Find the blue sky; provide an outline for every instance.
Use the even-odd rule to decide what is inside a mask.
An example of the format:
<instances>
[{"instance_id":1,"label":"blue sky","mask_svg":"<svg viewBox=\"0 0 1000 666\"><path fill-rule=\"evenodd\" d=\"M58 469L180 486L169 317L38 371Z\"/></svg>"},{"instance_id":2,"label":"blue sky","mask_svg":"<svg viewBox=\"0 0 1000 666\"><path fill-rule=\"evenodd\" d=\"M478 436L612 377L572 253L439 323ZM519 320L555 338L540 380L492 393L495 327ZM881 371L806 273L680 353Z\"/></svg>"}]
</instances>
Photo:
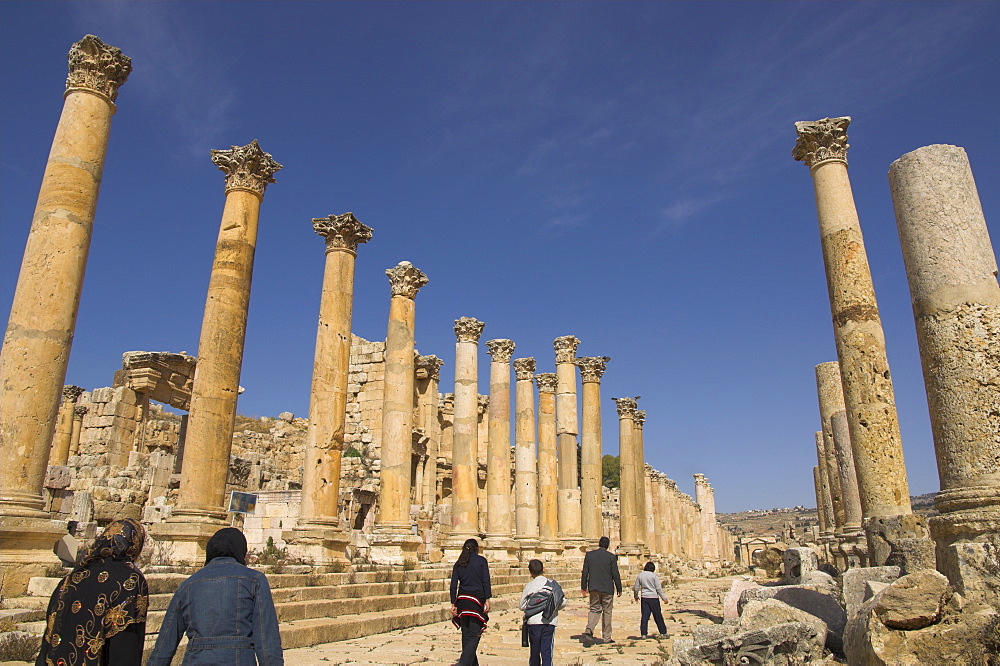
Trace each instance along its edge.
<instances>
[{"instance_id":1,"label":"blue sky","mask_svg":"<svg viewBox=\"0 0 1000 666\"><path fill-rule=\"evenodd\" d=\"M209 150L255 140L284 165L263 201L239 412L272 416L286 409L306 416L323 262L323 242L311 229L311 218L350 211L376 231L357 259L354 332L368 339L384 339L389 300L385 269L409 259L431 279L417 297L417 349L443 357L442 390L451 390L455 317L472 315L487 323L483 339L512 338L516 357L535 355L540 371L553 371L552 339L572 333L583 341L578 354L612 356L602 385L605 450L617 453L617 419L611 397L638 394L646 411L646 459L693 493L692 473L705 472L715 487L719 511L815 503L811 475L818 417L813 366L835 358L811 182L807 168L791 159L795 121L850 114L850 171L887 337L912 493L934 492L938 485L913 322L886 176L889 164L907 151L936 142L966 147L994 238L1000 237L1000 137L995 120L1000 92L1000 3L620 3L0 2L0 86L0 314L8 310L42 172L59 113L69 46L89 31L133 57L134 72L119 93L67 383L108 386L125 350L197 351L203 305L223 201L223 176L209 160ZM488 392L486 345L481 345L480 392Z\"/></svg>"}]
</instances>

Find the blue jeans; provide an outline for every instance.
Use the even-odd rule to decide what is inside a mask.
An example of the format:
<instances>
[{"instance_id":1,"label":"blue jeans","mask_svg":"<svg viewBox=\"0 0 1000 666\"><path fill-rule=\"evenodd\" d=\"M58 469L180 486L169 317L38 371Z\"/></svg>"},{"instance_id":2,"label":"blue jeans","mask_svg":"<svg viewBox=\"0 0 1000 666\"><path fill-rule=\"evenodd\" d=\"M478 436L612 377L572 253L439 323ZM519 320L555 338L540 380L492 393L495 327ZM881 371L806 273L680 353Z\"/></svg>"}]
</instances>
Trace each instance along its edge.
<instances>
[{"instance_id":1,"label":"blue jeans","mask_svg":"<svg viewBox=\"0 0 1000 666\"><path fill-rule=\"evenodd\" d=\"M528 624L528 628L530 652L529 662L529 666L552 666L552 653L555 625L547 624Z\"/></svg>"}]
</instances>

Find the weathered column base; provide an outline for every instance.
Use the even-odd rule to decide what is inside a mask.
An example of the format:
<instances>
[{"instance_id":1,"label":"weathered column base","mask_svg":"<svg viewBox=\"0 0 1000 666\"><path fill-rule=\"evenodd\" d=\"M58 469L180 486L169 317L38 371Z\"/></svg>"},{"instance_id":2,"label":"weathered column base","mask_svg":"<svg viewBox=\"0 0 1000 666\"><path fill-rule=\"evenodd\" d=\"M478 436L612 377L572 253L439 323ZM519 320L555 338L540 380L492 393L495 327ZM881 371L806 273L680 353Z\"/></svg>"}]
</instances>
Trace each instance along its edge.
<instances>
[{"instance_id":1,"label":"weathered column base","mask_svg":"<svg viewBox=\"0 0 1000 666\"><path fill-rule=\"evenodd\" d=\"M200 566L205 562L207 542L219 530L228 526L224 521L183 522L174 520L176 513L167 522L155 524L150 527L150 534L158 542L163 543L159 548L164 558L172 564L179 565Z\"/></svg>"},{"instance_id":2,"label":"weathered column base","mask_svg":"<svg viewBox=\"0 0 1000 666\"><path fill-rule=\"evenodd\" d=\"M934 543L930 540L925 517L915 514L904 514L892 516L877 516L866 519L863 526L868 544L869 559L872 566L894 565L901 567L904 575L918 570L935 568Z\"/></svg>"},{"instance_id":3,"label":"weathered column base","mask_svg":"<svg viewBox=\"0 0 1000 666\"><path fill-rule=\"evenodd\" d=\"M56 541L66 534L66 525L64 521L16 516L0 515L0 542L3 546L0 550L0 597L4 598L21 596L26 593L28 582L31 577L45 575L45 570L59 562L53 553L53 547Z\"/></svg>"},{"instance_id":4,"label":"weathered column base","mask_svg":"<svg viewBox=\"0 0 1000 666\"><path fill-rule=\"evenodd\" d=\"M541 540L537 547L535 557L545 562L555 561L559 558L564 550L562 544L558 541L549 541Z\"/></svg>"},{"instance_id":5,"label":"weathered column base","mask_svg":"<svg viewBox=\"0 0 1000 666\"><path fill-rule=\"evenodd\" d=\"M418 559L417 551L422 542L419 536L389 527L377 527L373 533L368 537L370 561L376 564L407 565L415 565Z\"/></svg>"},{"instance_id":6,"label":"weathered column base","mask_svg":"<svg viewBox=\"0 0 1000 666\"><path fill-rule=\"evenodd\" d=\"M624 544L619 546L617 551L619 568L622 569L636 566L646 561L643 554L642 546L635 544Z\"/></svg>"},{"instance_id":7,"label":"weathered column base","mask_svg":"<svg viewBox=\"0 0 1000 666\"><path fill-rule=\"evenodd\" d=\"M307 523L290 530L282 531L282 538L286 543L289 554L316 565L345 564L350 561L347 555L347 548L350 542L349 538L339 527L336 523Z\"/></svg>"},{"instance_id":8,"label":"weathered column base","mask_svg":"<svg viewBox=\"0 0 1000 666\"><path fill-rule=\"evenodd\" d=\"M514 563L518 561L518 556L519 548L517 542L509 536L487 536L483 545L481 554L486 557L489 562L497 562Z\"/></svg>"},{"instance_id":9,"label":"weathered column base","mask_svg":"<svg viewBox=\"0 0 1000 666\"><path fill-rule=\"evenodd\" d=\"M866 538L863 531L853 532L845 533L838 538L837 550L840 556L838 560L843 563L843 567L838 562L838 567L843 571L851 568L868 567L868 555Z\"/></svg>"},{"instance_id":10,"label":"weathered column base","mask_svg":"<svg viewBox=\"0 0 1000 666\"><path fill-rule=\"evenodd\" d=\"M571 561L582 560L587 552L587 542L580 537L571 537L561 540L562 552L560 557L565 560Z\"/></svg>"},{"instance_id":11,"label":"weathered column base","mask_svg":"<svg viewBox=\"0 0 1000 666\"><path fill-rule=\"evenodd\" d=\"M929 519L930 530L935 543L937 569L948 578L953 587L968 600L985 603L995 600L997 587L997 573L1000 569L1000 509L991 507L935 516Z\"/></svg>"},{"instance_id":12,"label":"weathered column base","mask_svg":"<svg viewBox=\"0 0 1000 666\"><path fill-rule=\"evenodd\" d=\"M517 556L518 560L525 563L533 559L544 559L539 555L540 547L540 540L531 538L515 538L518 550Z\"/></svg>"}]
</instances>

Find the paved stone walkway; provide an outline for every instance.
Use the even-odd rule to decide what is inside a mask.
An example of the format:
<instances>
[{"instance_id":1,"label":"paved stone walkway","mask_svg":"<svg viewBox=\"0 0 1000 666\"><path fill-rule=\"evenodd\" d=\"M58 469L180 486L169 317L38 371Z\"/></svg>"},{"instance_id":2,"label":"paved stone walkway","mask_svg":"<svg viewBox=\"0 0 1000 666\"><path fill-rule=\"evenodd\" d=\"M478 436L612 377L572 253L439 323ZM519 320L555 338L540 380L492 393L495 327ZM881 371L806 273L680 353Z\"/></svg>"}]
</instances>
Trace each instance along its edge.
<instances>
[{"instance_id":1,"label":"paved stone walkway","mask_svg":"<svg viewBox=\"0 0 1000 666\"><path fill-rule=\"evenodd\" d=\"M639 639L640 605L633 601L628 591L615 601L614 624L614 644L596 644L581 634L587 620L587 604L580 594L569 591L567 607L560 614L555 636L554 663L560 665L606 664L635 666L661 664L669 658L672 638L688 636L694 625L721 622L722 609L721 596L729 589L732 578L682 580L679 585L665 590L668 599L664 606L664 614L670 638ZM291 666L401 666L413 664L448 666L455 663L460 651L460 634L449 621L344 641L285 651L285 662ZM482 666L523 666L528 661L528 650L520 645L520 610L512 609L491 614L491 622L480 644L479 661ZM655 624L650 621L650 630L656 632Z\"/></svg>"}]
</instances>

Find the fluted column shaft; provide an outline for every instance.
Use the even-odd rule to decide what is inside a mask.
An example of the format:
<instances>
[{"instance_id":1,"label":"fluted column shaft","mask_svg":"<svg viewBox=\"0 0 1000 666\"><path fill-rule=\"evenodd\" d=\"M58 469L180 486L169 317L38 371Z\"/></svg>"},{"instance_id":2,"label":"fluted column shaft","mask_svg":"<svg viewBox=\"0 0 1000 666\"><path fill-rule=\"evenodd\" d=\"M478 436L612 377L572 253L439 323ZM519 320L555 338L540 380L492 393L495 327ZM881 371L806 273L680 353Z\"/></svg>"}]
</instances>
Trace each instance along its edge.
<instances>
[{"instance_id":1,"label":"fluted column shaft","mask_svg":"<svg viewBox=\"0 0 1000 666\"><path fill-rule=\"evenodd\" d=\"M178 506L171 517L174 522L212 522L225 520L224 503L244 346L260 207L266 185L273 180L272 176L281 166L254 141L246 146L212 152L212 159L226 174L226 196L204 312L187 427Z\"/></svg>"},{"instance_id":2,"label":"fluted column shaft","mask_svg":"<svg viewBox=\"0 0 1000 666\"><path fill-rule=\"evenodd\" d=\"M463 317L456 321L455 329L457 337L456 350L453 437L452 539L457 542L479 534L478 494L478 341L485 324L472 318Z\"/></svg>"},{"instance_id":3,"label":"fluted column shaft","mask_svg":"<svg viewBox=\"0 0 1000 666\"><path fill-rule=\"evenodd\" d=\"M634 490L638 512L637 521L638 537L640 544L648 547L648 518L646 482L643 429L646 415L646 411L637 409L634 414L633 421L633 435L631 439L631 443L635 452L635 461L637 473L636 484Z\"/></svg>"},{"instance_id":4,"label":"fluted column shaft","mask_svg":"<svg viewBox=\"0 0 1000 666\"><path fill-rule=\"evenodd\" d=\"M619 421L620 500L621 547L625 550L638 550L641 546L639 530L640 530L639 487L642 461L638 457L634 442L635 432L634 420L636 398L616 398Z\"/></svg>"},{"instance_id":5,"label":"fluted column shaft","mask_svg":"<svg viewBox=\"0 0 1000 666\"><path fill-rule=\"evenodd\" d=\"M418 427L423 429L427 440L427 449L422 478L423 486L422 493L423 507L426 512L433 512L437 499L437 463L441 448L441 422L439 416L439 393L438 389L442 360L432 355L425 355L417 358L417 373Z\"/></svg>"},{"instance_id":6,"label":"fluted column shaft","mask_svg":"<svg viewBox=\"0 0 1000 666\"><path fill-rule=\"evenodd\" d=\"M100 185L117 91L132 69L130 61L119 49L108 46L90 34L72 47L69 53L69 77L62 110L47 161L23 257L0 356L0 458L0 515L48 518L42 495L44 476L71 349Z\"/></svg>"},{"instance_id":7,"label":"fluted column shaft","mask_svg":"<svg viewBox=\"0 0 1000 666\"><path fill-rule=\"evenodd\" d=\"M836 536L843 536L846 519L842 485L838 469L836 448L833 434L832 417L835 412L846 409L844 401L842 384L838 362L828 362L815 365L815 372L821 425L824 441L824 451L825 461L819 463L826 466L828 480L833 511L833 528Z\"/></svg>"},{"instance_id":8,"label":"fluted column shaft","mask_svg":"<svg viewBox=\"0 0 1000 666\"><path fill-rule=\"evenodd\" d=\"M828 518L823 485L820 468L818 465L813 467L814 486L817 505L817 519L820 535L825 536L829 536Z\"/></svg>"},{"instance_id":9,"label":"fluted column shaft","mask_svg":"<svg viewBox=\"0 0 1000 666\"><path fill-rule=\"evenodd\" d=\"M657 553L657 541L655 519L656 515L655 504L655 496L653 490L653 484L652 469L647 463L644 470L644 502L646 509L645 542L648 549L651 553Z\"/></svg>"},{"instance_id":10,"label":"fluted column shaft","mask_svg":"<svg viewBox=\"0 0 1000 666\"><path fill-rule=\"evenodd\" d=\"M511 537L513 525L511 499L510 392L510 362L516 343L505 338L487 341L487 349L491 356L490 373L490 399L488 407L487 520L486 530L487 538L502 539Z\"/></svg>"},{"instance_id":11,"label":"fluted column shaft","mask_svg":"<svg viewBox=\"0 0 1000 666\"><path fill-rule=\"evenodd\" d=\"M539 535L544 544L553 545L558 539L558 478L557 445L555 413L555 394L557 379L555 373L540 373L535 376L538 390L538 480L539 502Z\"/></svg>"},{"instance_id":12,"label":"fluted column shaft","mask_svg":"<svg viewBox=\"0 0 1000 666\"><path fill-rule=\"evenodd\" d=\"M515 525L516 537L519 541L536 540L539 536L539 506L536 440L536 429L533 379L536 366L534 358L529 357L513 360L516 380L515 397Z\"/></svg>"},{"instance_id":13,"label":"fluted column shaft","mask_svg":"<svg viewBox=\"0 0 1000 666\"><path fill-rule=\"evenodd\" d=\"M852 447L850 441L849 424L846 411L842 409L834 413L831 417L832 433L844 511L843 534L848 535L854 535L860 533L862 528L862 512Z\"/></svg>"},{"instance_id":14,"label":"fluted column shaft","mask_svg":"<svg viewBox=\"0 0 1000 666\"><path fill-rule=\"evenodd\" d=\"M834 335L841 372L864 518L912 513L893 388L885 348L885 342L864 242L848 175L846 156L848 117L795 124L799 137L793 156L809 165L813 181L833 320Z\"/></svg>"},{"instance_id":15,"label":"fluted column shaft","mask_svg":"<svg viewBox=\"0 0 1000 666\"><path fill-rule=\"evenodd\" d=\"M83 392L81 387L69 385L64 387L62 392L63 398L58 411L56 428L52 441L48 465L65 465L69 457L72 437L76 401Z\"/></svg>"},{"instance_id":16,"label":"fluted column shaft","mask_svg":"<svg viewBox=\"0 0 1000 666\"><path fill-rule=\"evenodd\" d=\"M603 535L602 524L602 432L600 382L610 357L583 357L575 360L580 369L582 382L581 480L581 514L582 536L589 541L596 541Z\"/></svg>"},{"instance_id":17,"label":"fluted column shaft","mask_svg":"<svg viewBox=\"0 0 1000 666\"><path fill-rule=\"evenodd\" d=\"M315 348L309 410L309 421L303 470L300 522L337 526L342 454L346 419L347 391L350 356L355 264L357 246L370 240L373 231L358 221L351 213L312 220L314 231L325 238L325 262Z\"/></svg>"},{"instance_id":18,"label":"fluted column shaft","mask_svg":"<svg viewBox=\"0 0 1000 666\"><path fill-rule=\"evenodd\" d=\"M832 502L829 469L826 464L826 442L822 431L815 432L815 444L817 455L822 494L822 507L825 518L825 529L821 528L821 536L827 538L832 538L834 535L835 525L834 510Z\"/></svg>"},{"instance_id":19,"label":"fluted column shaft","mask_svg":"<svg viewBox=\"0 0 1000 666\"><path fill-rule=\"evenodd\" d=\"M563 336L555 340L557 385L556 402L556 420L559 464L558 485L559 535L564 540L579 540L582 535L580 490L578 483L578 462L577 443L578 429L575 352L580 341L573 336Z\"/></svg>"}]
</instances>

